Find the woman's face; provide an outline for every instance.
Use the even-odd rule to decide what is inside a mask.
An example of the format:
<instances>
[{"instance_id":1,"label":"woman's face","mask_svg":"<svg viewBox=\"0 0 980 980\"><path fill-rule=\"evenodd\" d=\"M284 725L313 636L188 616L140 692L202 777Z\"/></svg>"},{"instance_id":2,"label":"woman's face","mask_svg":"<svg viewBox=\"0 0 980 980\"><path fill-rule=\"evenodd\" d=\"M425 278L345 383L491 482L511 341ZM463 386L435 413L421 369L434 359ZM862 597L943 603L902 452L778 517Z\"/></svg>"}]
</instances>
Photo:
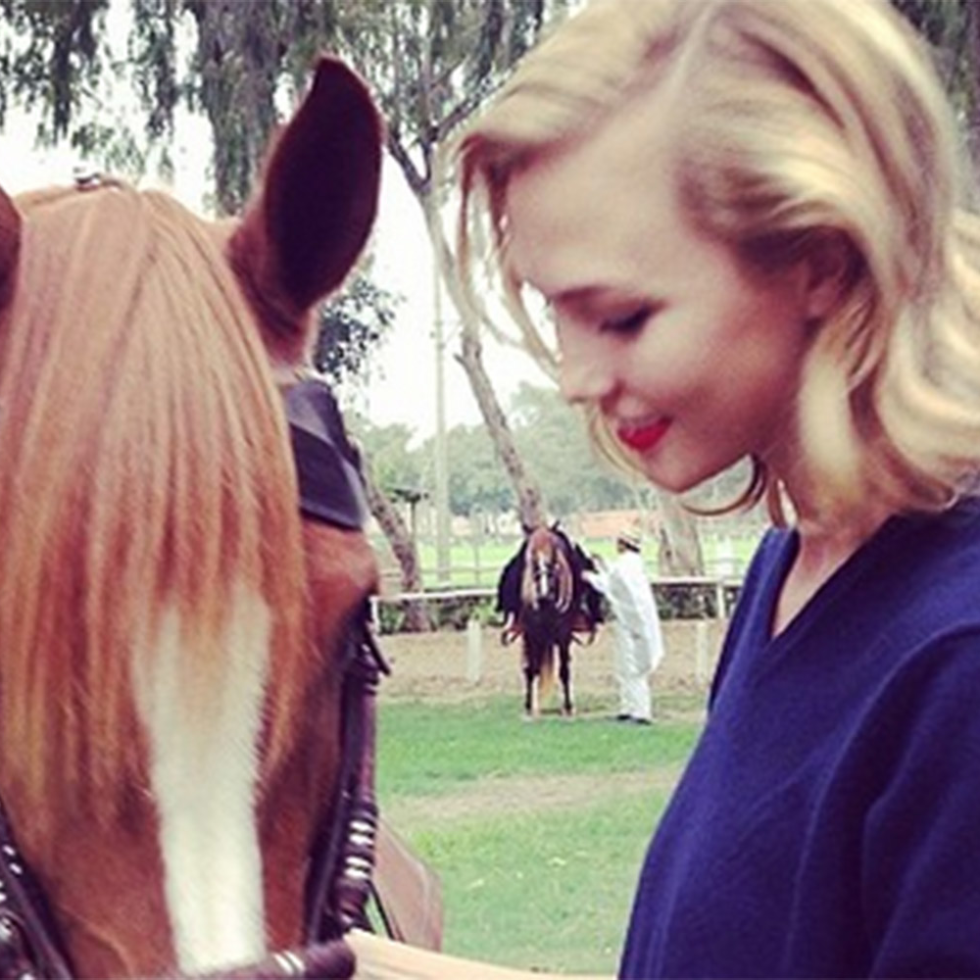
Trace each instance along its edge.
<instances>
[{"instance_id":1,"label":"woman's face","mask_svg":"<svg viewBox=\"0 0 980 980\"><path fill-rule=\"evenodd\" d=\"M549 154L512 178L506 204L509 263L523 282L539 291L551 306L557 326L562 394L570 401L597 405L610 430L653 483L677 493L688 490L750 453L762 458L780 476L792 465L796 442L796 394L809 337L813 302L805 264L765 280L747 275L729 248L698 233L682 210L670 155L670 119L656 98L632 100L584 140Z\"/></svg>"}]
</instances>

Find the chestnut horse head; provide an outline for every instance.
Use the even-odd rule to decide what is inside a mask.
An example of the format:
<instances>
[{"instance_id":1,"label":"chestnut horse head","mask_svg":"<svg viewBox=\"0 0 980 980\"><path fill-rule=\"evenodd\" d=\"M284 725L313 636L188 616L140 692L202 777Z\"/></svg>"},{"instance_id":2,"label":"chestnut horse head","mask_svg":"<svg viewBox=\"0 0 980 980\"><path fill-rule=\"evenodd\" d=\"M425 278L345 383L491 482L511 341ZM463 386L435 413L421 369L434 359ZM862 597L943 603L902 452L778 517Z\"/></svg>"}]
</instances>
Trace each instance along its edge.
<instances>
[{"instance_id":1,"label":"chestnut horse head","mask_svg":"<svg viewBox=\"0 0 980 980\"><path fill-rule=\"evenodd\" d=\"M276 141L257 194L241 221L210 223L195 217L164 193L140 192L116 182L0 197L0 764L0 793L23 853L42 887L75 973L86 976L145 976L217 970L302 941L306 865L338 768L339 686L337 663L346 630L377 581L374 559L360 531L302 519L283 398L308 350L315 303L340 285L363 249L375 216L381 160L380 119L361 81L339 62L324 58L303 104Z\"/></svg>"}]
</instances>

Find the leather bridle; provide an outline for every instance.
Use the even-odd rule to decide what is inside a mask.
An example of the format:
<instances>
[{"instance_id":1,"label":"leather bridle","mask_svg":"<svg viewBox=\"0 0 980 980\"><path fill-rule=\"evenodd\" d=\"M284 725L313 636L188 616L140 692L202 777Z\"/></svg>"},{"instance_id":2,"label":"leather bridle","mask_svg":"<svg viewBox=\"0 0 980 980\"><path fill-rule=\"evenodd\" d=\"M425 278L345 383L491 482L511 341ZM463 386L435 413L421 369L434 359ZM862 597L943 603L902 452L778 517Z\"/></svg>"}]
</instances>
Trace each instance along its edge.
<instances>
[{"instance_id":1,"label":"leather bridle","mask_svg":"<svg viewBox=\"0 0 980 980\"><path fill-rule=\"evenodd\" d=\"M371 891L378 827L378 809L375 794L375 745L376 693L380 676L390 671L371 633L369 608L366 601L348 632L343 663L341 764L330 824L322 828L314 844L306 890L306 941L318 942L335 940L352 927L367 927L366 907ZM357 453L347 439L339 409L328 386L317 378L301 378L284 393L299 487L300 508L305 517L350 530L363 530L368 512Z\"/></svg>"},{"instance_id":2,"label":"leather bridle","mask_svg":"<svg viewBox=\"0 0 980 980\"><path fill-rule=\"evenodd\" d=\"M351 928L371 928L365 912L371 893L377 841L379 813L375 795L375 770L376 694L380 673L388 673L388 667L363 621L349 643L349 657L345 667L342 698L343 724L341 766L331 819L321 832L321 838L314 845L306 898L306 937L308 941L323 942L339 938Z\"/></svg>"},{"instance_id":3,"label":"leather bridle","mask_svg":"<svg viewBox=\"0 0 980 980\"><path fill-rule=\"evenodd\" d=\"M354 957L341 938L351 927L370 928L367 909L372 890L379 817L375 793L376 694L380 676L390 671L372 636L366 602L348 629L343 657L341 763L332 805L325 811L330 817L314 840L305 892L304 948L273 953L263 962L209 975L214 980L237 980L288 977L350 977L354 972ZM367 512L357 455L346 438L341 417L329 388L320 380L305 378L292 385L284 394L300 492L300 508L306 518L351 530L362 530ZM75 980L53 915L37 883L19 853L7 815L0 802L0 980Z\"/></svg>"}]
</instances>

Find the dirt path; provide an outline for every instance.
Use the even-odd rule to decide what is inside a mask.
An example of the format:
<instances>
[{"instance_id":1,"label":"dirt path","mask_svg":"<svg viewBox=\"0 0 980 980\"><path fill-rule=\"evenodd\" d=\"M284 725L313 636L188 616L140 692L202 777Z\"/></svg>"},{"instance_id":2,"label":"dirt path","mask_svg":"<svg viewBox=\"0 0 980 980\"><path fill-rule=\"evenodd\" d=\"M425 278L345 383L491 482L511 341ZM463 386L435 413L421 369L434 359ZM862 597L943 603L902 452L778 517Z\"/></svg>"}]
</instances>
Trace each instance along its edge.
<instances>
[{"instance_id":1,"label":"dirt path","mask_svg":"<svg viewBox=\"0 0 980 980\"><path fill-rule=\"evenodd\" d=\"M510 692L518 699L523 695L519 645L501 646L498 629L484 628L479 635L479 657L474 656L466 632L445 632L425 634L399 634L380 637L381 648L392 667L392 675L384 680L381 687L381 697L456 700ZM665 656L652 681L653 691L705 691L714 668L723 630L721 622L664 622ZM578 696L597 695L612 697L615 689L613 674L613 641L611 627L602 627L593 644L573 646L573 684Z\"/></svg>"}]
</instances>

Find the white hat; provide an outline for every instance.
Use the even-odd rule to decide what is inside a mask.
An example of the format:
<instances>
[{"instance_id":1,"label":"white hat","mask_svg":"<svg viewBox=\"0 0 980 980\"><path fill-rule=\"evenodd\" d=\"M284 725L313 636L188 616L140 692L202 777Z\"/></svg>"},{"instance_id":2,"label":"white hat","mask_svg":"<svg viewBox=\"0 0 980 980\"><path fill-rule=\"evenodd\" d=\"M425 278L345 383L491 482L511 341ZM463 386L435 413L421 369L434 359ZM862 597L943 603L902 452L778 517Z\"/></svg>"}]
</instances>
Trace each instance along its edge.
<instances>
[{"instance_id":1,"label":"white hat","mask_svg":"<svg viewBox=\"0 0 980 980\"><path fill-rule=\"evenodd\" d=\"M617 536L617 542L632 550L637 552L641 550L641 540L640 536L637 532L630 530L621 530Z\"/></svg>"}]
</instances>

